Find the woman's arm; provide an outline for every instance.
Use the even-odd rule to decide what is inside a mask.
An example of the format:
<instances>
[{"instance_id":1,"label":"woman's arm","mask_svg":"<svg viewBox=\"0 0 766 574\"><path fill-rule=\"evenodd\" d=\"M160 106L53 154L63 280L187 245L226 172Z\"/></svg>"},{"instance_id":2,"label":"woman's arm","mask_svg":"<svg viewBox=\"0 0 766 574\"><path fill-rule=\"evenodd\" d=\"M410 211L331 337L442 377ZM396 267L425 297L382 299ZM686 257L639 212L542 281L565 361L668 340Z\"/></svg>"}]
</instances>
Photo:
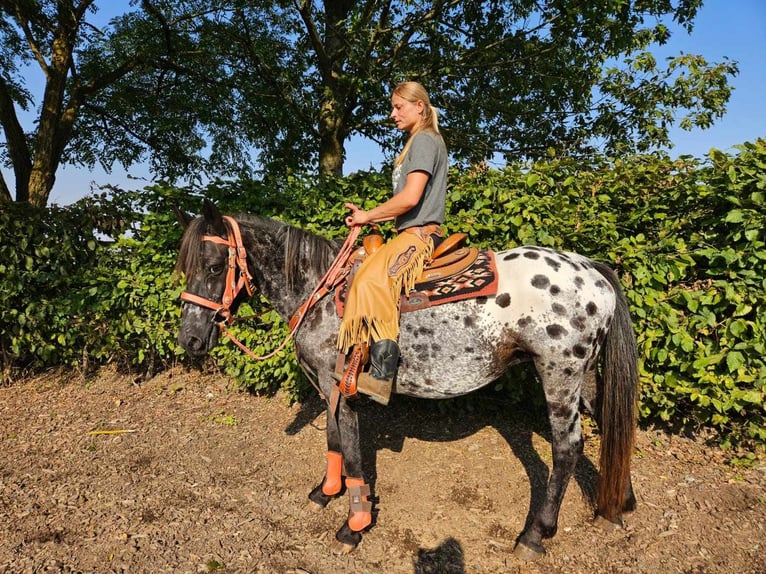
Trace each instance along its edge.
<instances>
[{"instance_id":1,"label":"woman's arm","mask_svg":"<svg viewBox=\"0 0 766 574\"><path fill-rule=\"evenodd\" d=\"M398 193L385 202L368 211L361 210L358 206L350 203L345 204L346 208L352 210L352 214L346 217L345 222L348 226L362 225L390 220L407 212L418 204L423 194L430 175L424 171L412 171L407 176L404 188Z\"/></svg>"}]
</instances>

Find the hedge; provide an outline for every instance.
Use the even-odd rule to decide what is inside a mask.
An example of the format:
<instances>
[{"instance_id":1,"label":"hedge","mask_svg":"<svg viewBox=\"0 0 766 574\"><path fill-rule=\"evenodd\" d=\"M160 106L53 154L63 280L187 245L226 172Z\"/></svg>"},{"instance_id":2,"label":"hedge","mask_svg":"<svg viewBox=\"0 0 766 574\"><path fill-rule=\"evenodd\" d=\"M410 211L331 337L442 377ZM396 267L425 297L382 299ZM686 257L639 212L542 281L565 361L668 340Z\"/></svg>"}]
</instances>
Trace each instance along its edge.
<instances>
[{"instance_id":1,"label":"hedge","mask_svg":"<svg viewBox=\"0 0 766 574\"><path fill-rule=\"evenodd\" d=\"M740 145L734 155L712 150L705 159L652 154L583 164L564 157L492 170L484 166L451 170L448 197L448 230L468 232L472 244L500 249L522 244L534 244L578 252L616 266L630 302L640 353L640 417L684 429L715 429L723 445L766 446L766 382L764 305L766 297L765 234L766 140ZM390 194L390 173L373 171L336 179L289 177L277 184L260 181L216 182L199 191L154 185L139 192L116 191L87 198L70 207L37 210L15 205L0 206L0 306L0 365L4 382L34 370L60 366L86 370L109 362L147 377L179 361L192 362L175 343L181 286L172 273L181 231L170 206L196 211L204 195L229 212L245 211L280 219L329 237L343 238L344 201L372 207ZM206 364L234 376L242 386L267 394L282 388L298 401L307 390L290 348L268 362L256 363L231 345L221 344ZM287 328L265 302L255 298L239 312L257 317L238 326L239 337L258 353L277 347ZM520 396L533 375L529 370L514 370L495 385L512 396Z\"/></svg>"}]
</instances>

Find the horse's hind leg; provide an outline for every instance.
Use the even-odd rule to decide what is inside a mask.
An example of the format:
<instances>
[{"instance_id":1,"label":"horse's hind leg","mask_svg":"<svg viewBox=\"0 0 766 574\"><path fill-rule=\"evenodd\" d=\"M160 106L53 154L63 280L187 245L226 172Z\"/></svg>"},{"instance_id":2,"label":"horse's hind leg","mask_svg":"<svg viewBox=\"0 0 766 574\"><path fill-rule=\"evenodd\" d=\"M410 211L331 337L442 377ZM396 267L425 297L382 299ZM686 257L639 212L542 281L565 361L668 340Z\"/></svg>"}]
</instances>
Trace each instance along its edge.
<instances>
[{"instance_id":1,"label":"horse's hind leg","mask_svg":"<svg viewBox=\"0 0 766 574\"><path fill-rule=\"evenodd\" d=\"M552 467L547 486L545 500L541 508L536 512L530 525L520 536L514 553L522 559L533 560L543 555L545 551L541 539L553 537L556 533L560 507L568 484L583 449L583 442L578 408L579 404L582 366L578 364L579 368L567 368L560 372L546 371L544 365L537 364L538 370L542 378L551 430Z\"/></svg>"}]
</instances>

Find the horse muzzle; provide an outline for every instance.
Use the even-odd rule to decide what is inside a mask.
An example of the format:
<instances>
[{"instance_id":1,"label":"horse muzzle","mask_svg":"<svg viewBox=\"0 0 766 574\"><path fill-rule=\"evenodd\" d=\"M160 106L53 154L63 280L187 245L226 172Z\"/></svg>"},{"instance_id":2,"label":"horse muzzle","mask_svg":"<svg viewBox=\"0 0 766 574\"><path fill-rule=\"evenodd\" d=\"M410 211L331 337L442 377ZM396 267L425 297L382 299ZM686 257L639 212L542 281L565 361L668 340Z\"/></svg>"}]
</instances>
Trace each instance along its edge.
<instances>
[{"instance_id":1,"label":"horse muzzle","mask_svg":"<svg viewBox=\"0 0 766 574\"><path fill-rule=\"evenodd\" d=\"M186 306L182 313L181 323L178 336L178 344L191 355L199 357L208 354L217 344L221 326L216 322L217 314L211 315L211 311L194 306Z\"/></svg>"}]
</instances>

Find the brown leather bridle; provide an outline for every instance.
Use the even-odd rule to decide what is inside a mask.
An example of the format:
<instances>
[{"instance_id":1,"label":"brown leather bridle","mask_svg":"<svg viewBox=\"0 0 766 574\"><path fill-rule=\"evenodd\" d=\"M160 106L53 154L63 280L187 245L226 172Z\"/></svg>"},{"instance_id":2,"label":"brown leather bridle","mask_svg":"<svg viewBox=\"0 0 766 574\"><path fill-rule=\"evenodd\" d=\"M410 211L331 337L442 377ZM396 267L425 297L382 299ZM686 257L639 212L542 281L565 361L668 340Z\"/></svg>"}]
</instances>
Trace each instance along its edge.
<instances>
[{"instance_id":1,"label":"brown leather bridle","mask_svg":"<svg viewBox=\"0 0 766 574\"><path fill-rule=\"evenodd\" d=\"M223 217L227 230L227 239L214 235L204 235L201 240L228 246L227 273L221 302L216 302L186 291L181 294L181 300L215 311L215 318L220 317L221 321L217 322L222 329L226 325L231 325L234 319L234 315L231 308L240 292L244 288L250 297L253 293L253 279L248 269L246 249L243 244L240 228L236 220L228 216Z\"/></svg>"},{"instance_id":2,"label":"brown leather bridle","mask_svg":"<svg viewBox=\"0 0 766 574\"><path fill-rule=\"evenodd\" d=\"M214 311L214 320L223 333L243 351L256 360L264 360L272 357L284 348L290 339L294 337L308 311L312 307L343 279L347 272L343 267L351 254L360 231L360 226L353 226L336 258L325 275L309 297L296 311L289 322L290 332L279 347L266 355L258 356L237 339L226 327L234 322L234 314L230 308L243 288L251 297L254 289L253 278L247 267L247 256L238 222L230 216L222 216L227 226L227 239L214 235L203 235L202 240L228 246L227 273L224 292L220 303L185 291L180 296L182 300ZM220 316L221 321L215 321Z\"/></svg>"}]
</instances>

